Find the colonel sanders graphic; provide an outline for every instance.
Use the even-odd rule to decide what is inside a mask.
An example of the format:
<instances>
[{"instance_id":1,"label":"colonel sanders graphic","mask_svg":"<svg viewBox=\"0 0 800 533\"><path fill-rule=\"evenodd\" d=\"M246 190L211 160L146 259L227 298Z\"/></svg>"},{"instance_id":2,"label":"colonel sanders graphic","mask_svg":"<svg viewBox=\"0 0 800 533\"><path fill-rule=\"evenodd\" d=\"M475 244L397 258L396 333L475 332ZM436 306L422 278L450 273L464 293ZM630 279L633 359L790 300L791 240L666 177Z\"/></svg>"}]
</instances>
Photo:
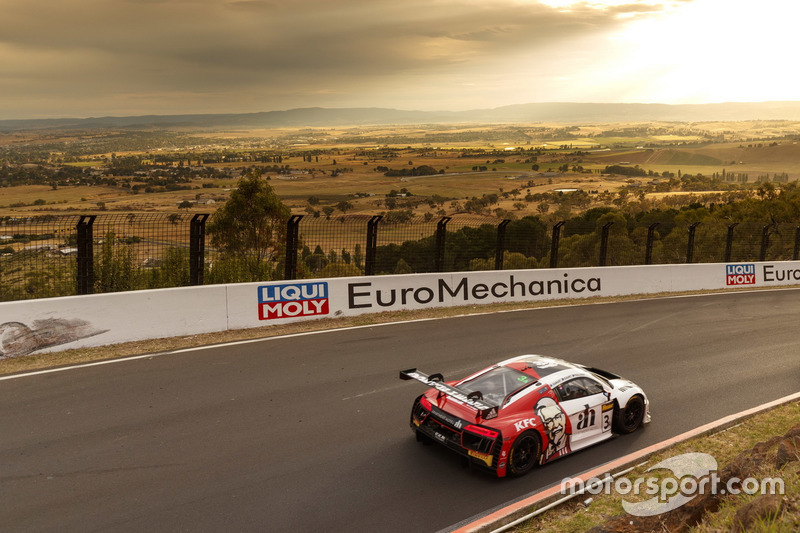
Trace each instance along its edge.
<instances>
[{"instance_id":1,"label":"colonel sanders graphic","mask_svg":"<svg viewBox=\"0 0 800 533\"><path fill-rule=\"evenodd\" d=\"M543 454L542 463L546 463L552 459L566 455L571 451L569 447L569 433L567 427L567 418L563 411L551 397L543 397L537 403L534 409L535 413L540 417L548 437L548 443Z\"/></svg>"}]
</instances>

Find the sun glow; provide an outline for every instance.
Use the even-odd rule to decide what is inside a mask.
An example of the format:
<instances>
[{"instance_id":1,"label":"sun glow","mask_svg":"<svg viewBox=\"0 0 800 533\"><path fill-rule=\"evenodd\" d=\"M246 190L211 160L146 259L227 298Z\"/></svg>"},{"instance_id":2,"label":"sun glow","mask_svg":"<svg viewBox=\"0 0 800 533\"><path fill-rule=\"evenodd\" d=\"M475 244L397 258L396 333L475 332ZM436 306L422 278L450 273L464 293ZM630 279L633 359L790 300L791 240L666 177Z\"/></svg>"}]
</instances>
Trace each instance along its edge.
<instances>
[{"instance_id":1,"label":"sun glow","mask_svg":"<svg viewBox=\"0 0 800 533\"><path fill-rule=\"evenodd\" d=\"M634 6L638 4L649 7L661 4L674 4L675 0L656 0L645 2L638 2L634 0L539 0L538 3L559 9L577 7L588 7L596 9L603 9L611 7L624 6Z\"/></svg>"},{"instance_id":2,"label":"sun glow","mask_svg":"<svg viewBox=\"0 0 800 533\"><path fill-rule=\"evenodd\" d=\"M796 48L794 33L800 9L797 4L774 0L760 1L756 10L752 4L714 0L698 0L677 10L671 10L662 16L633 22L627 29L612 38L612 46L619 55L608 76L629 81L626 91L630 101L641 101L645 94L650 101L672 103L784 100L796 100L800 95L797 84L800 79L796 73L791 55Z\"/></svg>"}]
</instances>

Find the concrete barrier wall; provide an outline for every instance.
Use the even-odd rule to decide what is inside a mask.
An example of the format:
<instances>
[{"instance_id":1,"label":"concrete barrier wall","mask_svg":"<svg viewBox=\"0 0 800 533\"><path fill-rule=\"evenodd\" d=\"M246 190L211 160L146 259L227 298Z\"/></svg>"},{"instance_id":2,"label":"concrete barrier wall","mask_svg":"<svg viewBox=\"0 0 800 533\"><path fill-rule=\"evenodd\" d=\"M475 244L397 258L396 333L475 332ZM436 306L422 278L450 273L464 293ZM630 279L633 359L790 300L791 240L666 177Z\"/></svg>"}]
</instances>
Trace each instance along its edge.
<instances>
[{"instance_id":1,"label":"concrete barrier wall","mask_svg":"<svg viewBox=\"0 0 800 533\"><path fill-rule=\"evenodd\" d=\"M226 286L221 285L113 293L20 301L0 303L0 358L22 356L35 352L91 346L100 346L136 340L219 331L227 329Z\"/></svg>"},{"instance_id":2,"label":"concrete barrier wall","mask_svg":"<svg viewBox=\"0 0 800 533\"><path fill-rule=\"evenodd\" d=\"M0 303L0 358L22 356L38 352L237 329L340 316L350 316L387 311L507 302L517 302L734 288L770 287L800 284L800 262L632 266L472 272L363 277L189 287Z\"/></svg>"}]
</instances>

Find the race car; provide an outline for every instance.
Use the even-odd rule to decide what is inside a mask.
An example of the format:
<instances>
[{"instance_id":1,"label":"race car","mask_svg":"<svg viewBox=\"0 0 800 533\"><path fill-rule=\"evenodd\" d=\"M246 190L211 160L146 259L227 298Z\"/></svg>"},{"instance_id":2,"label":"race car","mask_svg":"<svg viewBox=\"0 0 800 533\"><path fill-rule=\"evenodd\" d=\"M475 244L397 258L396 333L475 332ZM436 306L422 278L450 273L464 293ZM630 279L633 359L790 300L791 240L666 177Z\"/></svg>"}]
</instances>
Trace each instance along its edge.
<instances>
[{"instance_id":1,"label":"race car","mask_svg":"<svg viewBox=\"0 0 800 533\"><path fill-rule=\"evenodd\" d=\"M610 438L615 435L631 433L650 421L649 401L641 388L616 374L551 357L536 355L522 355L496 364L458 381L445 381L441 374L427 375L414 369L400 371L400 379L417 380L431 387L414 401L409 424L419 441L439 443L467 458L472 464L495 473L499 477L525 475L536 465L543 464Z\"/></svg>"}]
</instances>

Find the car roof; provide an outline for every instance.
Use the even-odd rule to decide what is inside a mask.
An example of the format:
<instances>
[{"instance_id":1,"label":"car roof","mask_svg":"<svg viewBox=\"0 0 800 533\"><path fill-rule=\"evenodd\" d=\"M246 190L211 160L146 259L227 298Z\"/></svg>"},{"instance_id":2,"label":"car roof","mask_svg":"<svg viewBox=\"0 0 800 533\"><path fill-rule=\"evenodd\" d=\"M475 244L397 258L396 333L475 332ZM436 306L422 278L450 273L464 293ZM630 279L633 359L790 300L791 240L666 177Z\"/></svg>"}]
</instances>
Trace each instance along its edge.
<instances>
[{"instance_id":1,"label":"car roof","mask_svg":"<svg viewBox=\"0 0 800 533\"><path fill-rule=\"evenodd\" d=\"M526 354L505 360L495 366L507 366L527 373L535 377L539 383L553 386L573 377L592 376L583 366L554 357L531 354Z\"/></svg>"}]
</instances>

